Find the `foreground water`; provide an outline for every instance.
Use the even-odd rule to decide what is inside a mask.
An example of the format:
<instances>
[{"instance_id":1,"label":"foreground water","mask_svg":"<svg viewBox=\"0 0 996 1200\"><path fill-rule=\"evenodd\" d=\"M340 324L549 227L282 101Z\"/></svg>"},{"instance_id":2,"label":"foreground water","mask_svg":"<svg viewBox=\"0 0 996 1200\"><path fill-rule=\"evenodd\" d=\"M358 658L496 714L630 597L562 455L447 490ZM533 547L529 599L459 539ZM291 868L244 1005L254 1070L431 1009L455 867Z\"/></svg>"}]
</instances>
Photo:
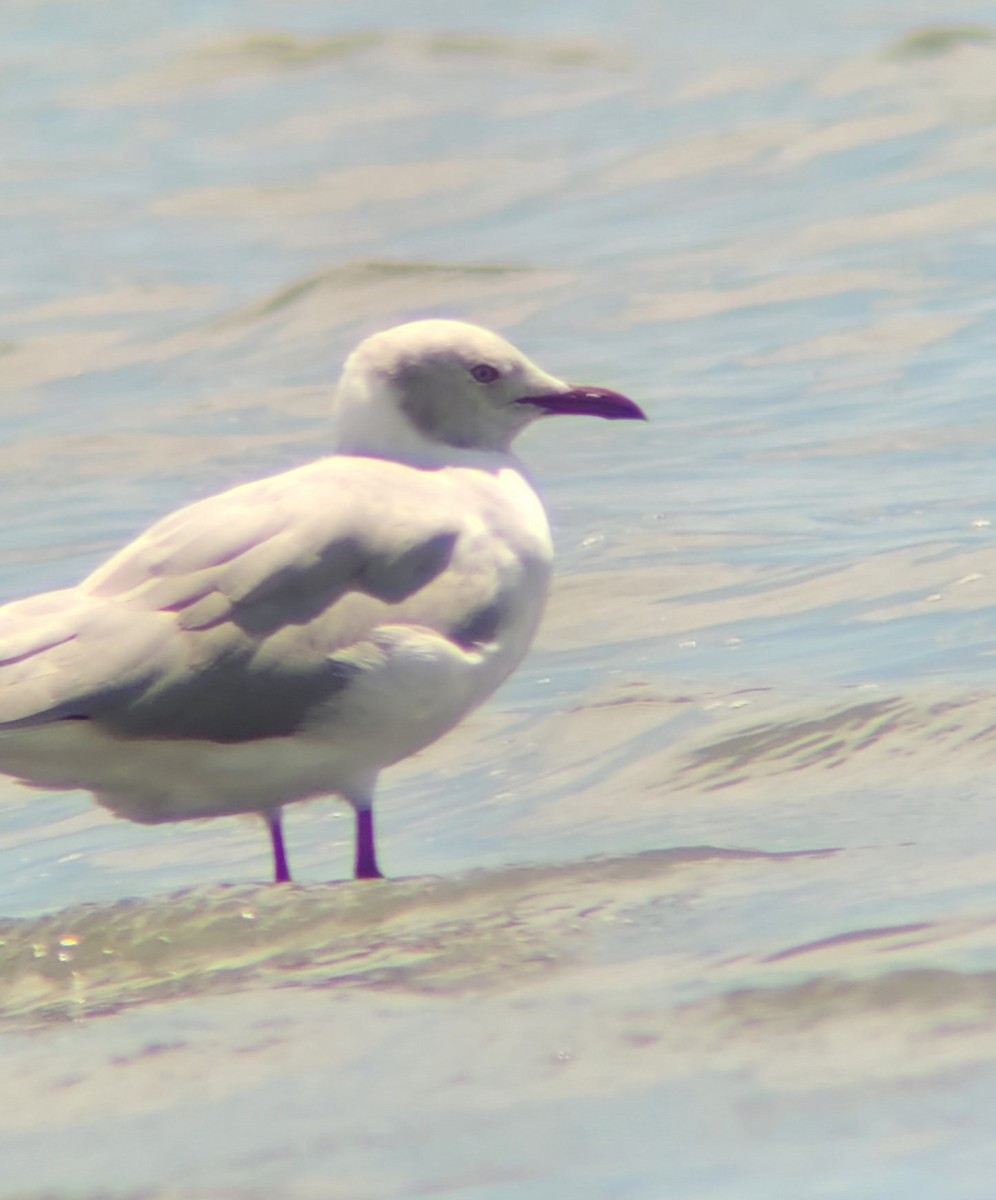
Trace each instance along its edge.
<instances>
[{"instance_id":1,"label":"foreground water","mask_svg":"<svg viewBox=\"0 0 996 1200\"><path fill-rule=\"evenodd\" d=\"M418 315L453 315L502 328L551 371L632 393L654 417L645 431L579 424L535 429L522 447L557 521L559 576L539 647L494 702L441 744L391 774L379 803L386 882L347 884L350 824L331 804L305 805L288 816L298 887L268 888L266 835L250 820L156 830L118 823L77 795L48 796L0 783L0 1194L4 1197L556 1197L991 1197L996 1147L996 849L990 813L996 778L994 359L996 33L986 7L839 3L502 5L340 3L128 5L92 2L12 4L3 15L5 281L0 352L0 544L4 598L67 584L169 507L322 453L331 380L343 355L364 332Z\"/></svg>"}]
</instances>

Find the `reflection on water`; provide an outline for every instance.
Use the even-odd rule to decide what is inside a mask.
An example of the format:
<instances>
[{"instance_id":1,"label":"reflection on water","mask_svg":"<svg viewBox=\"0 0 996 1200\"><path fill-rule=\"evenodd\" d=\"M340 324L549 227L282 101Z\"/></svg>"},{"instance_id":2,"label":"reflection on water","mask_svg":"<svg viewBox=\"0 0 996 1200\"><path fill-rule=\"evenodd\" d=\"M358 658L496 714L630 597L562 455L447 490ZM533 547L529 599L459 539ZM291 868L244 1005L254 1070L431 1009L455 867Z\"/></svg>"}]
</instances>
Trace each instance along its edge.
<instances>
[{"instance_id":1,"label":"reflection on water","mask_svg":"<svg viewBox=\"0 0 996 1200\"><path fill-rule=\"evenodd\" d=\"M244 1129L265 1114L256 1173L274 1182L284 1170L292 1126L306 1141L308 1170L293 1194L311 1195L308 1182L355 1171L360 1194L387 1195L414 1182L447 1190L474 1178L482 1187L537 1186L551 1169L612 1179L623 1151L649 1197L661 1143L649 1136L668 1113L679 1173L707 1171L717 1153L696 1134L707 1114L723 1123L723 1155L747 1164L759 1190L774 1177L798 1188L805 1179L786 1151L793 1138L820 1156L843 1136L834 1126L846 1111L874 1124L885 1109L901 1129L928 1102L930 1080L963 1078L969 1089L991 1084L992 1019L996 1006L993 917L909 921L815 937L804 944L779 943L779 931L833 926L825 898L852 877L856 864L837 851L783 855L700 849L442 879L304 889L239 886L70 910L0 928L9 1067L0 1086L8 1116L5 1145L38 1146L53 1127L79 1170L97 1179L107 1158L92 1120L112 1121L123 1146L168 1144L169 1156L152 1160L181 1179L213 1178L223 1160L222 1178L241 1178ZM129 1150L114 1161L125 1185L149 1178L148 1156L137 1162ZM560 1141L572 1128L602 1131L566 1151ZM940 1090L933 1112L958 1114L949 1086ZM765 1166L751 1165L758 1136L766 1146ZM743 1105L766 1114L762 1122L735 1116ZM978 1122L966 1119L958 1137L969 1140Z\"/></svg>"},{"instance_id":2,"label":"reflection on water","mask_svg":"<svg viewBox=\"0 0 996 1200\"><path fill-rule=\"evenodd\" d=\"M113 905L85 905L43 917L6 922L1 928L0 977L3 981L4 1014L34 1021L104 1015L133 1004L215 992L235 992L291 976L294 987L358 986L393 987L413 992L506 989L584 957L592 927L603 940L607 923L623 921L631 954L637 955L638 906L659 904L667 895L669 877L688 864L782 859L786 856L698 847L691 850L653 852L562 867L526 868L459 877L305 888L249 885L194 889L155 901L129 900Z\"/></svg>"},{"instance_id":3,"label":"reflection on water","mask_svg":"<svg viewBox=\"0 0 996 1200\"><path fill-rule=\"evenodd\" d=\"M0 532L4 599L73 583L122 542L179 504L324 453L331 381L343 354L372 328L417 316L454 315L506 330L529 353L637 396L654 418L625 453L594 427L537 428L522 447L557 523L559 578L538 648L497 699L459 732L393 773L380 801L383 858L419 874L370 886L328 883L346 873L348 823L324 803L293 808L287 828L302 888L272 889L256 823L146 829L114 821L82 798L0 788L1 1177L16 1194L197 1195L560 1197L989 1196L993 1186L994 847L991 843L994 734L993 246L996 44L988 11L926 3L916 14L848 0L788 6L509 5L490 11L434 0L415 15L387 1L206 7L170 0L135 17L116 0L48 1L4 13L5 153L0 198L9 238L0 350Z\"/></svg>"}]
</instances>

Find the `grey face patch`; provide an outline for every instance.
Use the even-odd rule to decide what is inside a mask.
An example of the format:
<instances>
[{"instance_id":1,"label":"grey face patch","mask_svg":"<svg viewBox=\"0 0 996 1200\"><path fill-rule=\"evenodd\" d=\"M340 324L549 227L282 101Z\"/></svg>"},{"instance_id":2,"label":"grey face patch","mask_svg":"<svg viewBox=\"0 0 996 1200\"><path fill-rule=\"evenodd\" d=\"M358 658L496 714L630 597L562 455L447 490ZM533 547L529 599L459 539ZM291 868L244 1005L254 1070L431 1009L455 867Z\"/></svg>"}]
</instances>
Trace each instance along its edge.
<instances>
[{"instance_id":1,"label":"grey face patch","mask_svg":"<svg viewBox=\"0 0 996 1200\"><path fill-rule=\"evenodd\" d=\"M458 409L450 396L443 395L440 389L429 380L414 379L402 386L400 407L416 429L426 438L459 448L470 448L479 445L479 422L473 419L474 414Z\"/></svg>"},{"instance_id":2,"label":"grey face patch","mask_svg":"<svg viewBox=\"0 0 996 1200\"><path fill-rule=\"evenodd\" d=\"M484 385L471 378L470 365L454 360L446 363L406 363L394 374L393 382L399 396L398 405L412 424L427 439L462 449L506 450L521 421L519 414L503 401L500 385Z\"/></svg>"}]
</instances>

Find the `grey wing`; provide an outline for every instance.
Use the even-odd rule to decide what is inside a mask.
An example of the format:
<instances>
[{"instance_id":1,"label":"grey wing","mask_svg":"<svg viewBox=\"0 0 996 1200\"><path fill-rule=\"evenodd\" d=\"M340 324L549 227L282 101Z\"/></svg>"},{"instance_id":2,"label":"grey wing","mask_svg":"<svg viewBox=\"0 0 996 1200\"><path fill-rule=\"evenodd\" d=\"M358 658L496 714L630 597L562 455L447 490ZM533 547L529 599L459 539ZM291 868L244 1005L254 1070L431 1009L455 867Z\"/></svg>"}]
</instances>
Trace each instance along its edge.
<instances>
[{"instance_id":1,"label":"grey wing","mask_svg":"<svg viewBox=\"0 0 996 1200\"><path fill-rule=\"evenodd\" d=\"M129 623L126 629L109 619L112 615L106 606L94 603L74 589L40 595L0 607L0 726L31 722L46 716L75 715L76 706L84 705L95 695L111 696L136 690L148 679L161 637L154 622Z\"/></svg>"},{"instance_id":2,"label":"grey wing","mask_svg":"<svg viewBox=\"0 0 996 1200\"><path fill-rule=\"evenodd\" d=\"M68 719L92 719L121 734L234 741L294 733L314 710L348 686L353 666L337 653L381 623L403 620L411 602L449 564L460 528L417 505L400 520L375 492L352 490L329 463L323 472L317 464L203 501L165 518L75 588L0 607L0 725Z\"/></svg>"}]
</instances>

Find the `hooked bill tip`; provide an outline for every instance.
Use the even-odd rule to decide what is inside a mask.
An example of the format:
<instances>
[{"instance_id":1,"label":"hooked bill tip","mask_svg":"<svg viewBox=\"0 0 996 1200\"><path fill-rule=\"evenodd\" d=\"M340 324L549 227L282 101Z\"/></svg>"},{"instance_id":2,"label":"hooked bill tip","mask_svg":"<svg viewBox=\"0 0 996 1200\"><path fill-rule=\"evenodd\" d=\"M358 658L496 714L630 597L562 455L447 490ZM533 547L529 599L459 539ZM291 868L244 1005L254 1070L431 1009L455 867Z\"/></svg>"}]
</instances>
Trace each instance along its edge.
<instances>
[{"instance_id":1,"label":"hooked bill tip","mask_svg":"<svg viewBox=\"0 0 996 1200\"><path fill-rule=\"evenodd\" d=\"M520 398L519 403L530 405L539 409L546 415L589 415L611 420L623 419L647 420L646 415L637 404L624 395L606 388L587 386L578 386L567 391Z\"/></svg>"}]
</instances>

